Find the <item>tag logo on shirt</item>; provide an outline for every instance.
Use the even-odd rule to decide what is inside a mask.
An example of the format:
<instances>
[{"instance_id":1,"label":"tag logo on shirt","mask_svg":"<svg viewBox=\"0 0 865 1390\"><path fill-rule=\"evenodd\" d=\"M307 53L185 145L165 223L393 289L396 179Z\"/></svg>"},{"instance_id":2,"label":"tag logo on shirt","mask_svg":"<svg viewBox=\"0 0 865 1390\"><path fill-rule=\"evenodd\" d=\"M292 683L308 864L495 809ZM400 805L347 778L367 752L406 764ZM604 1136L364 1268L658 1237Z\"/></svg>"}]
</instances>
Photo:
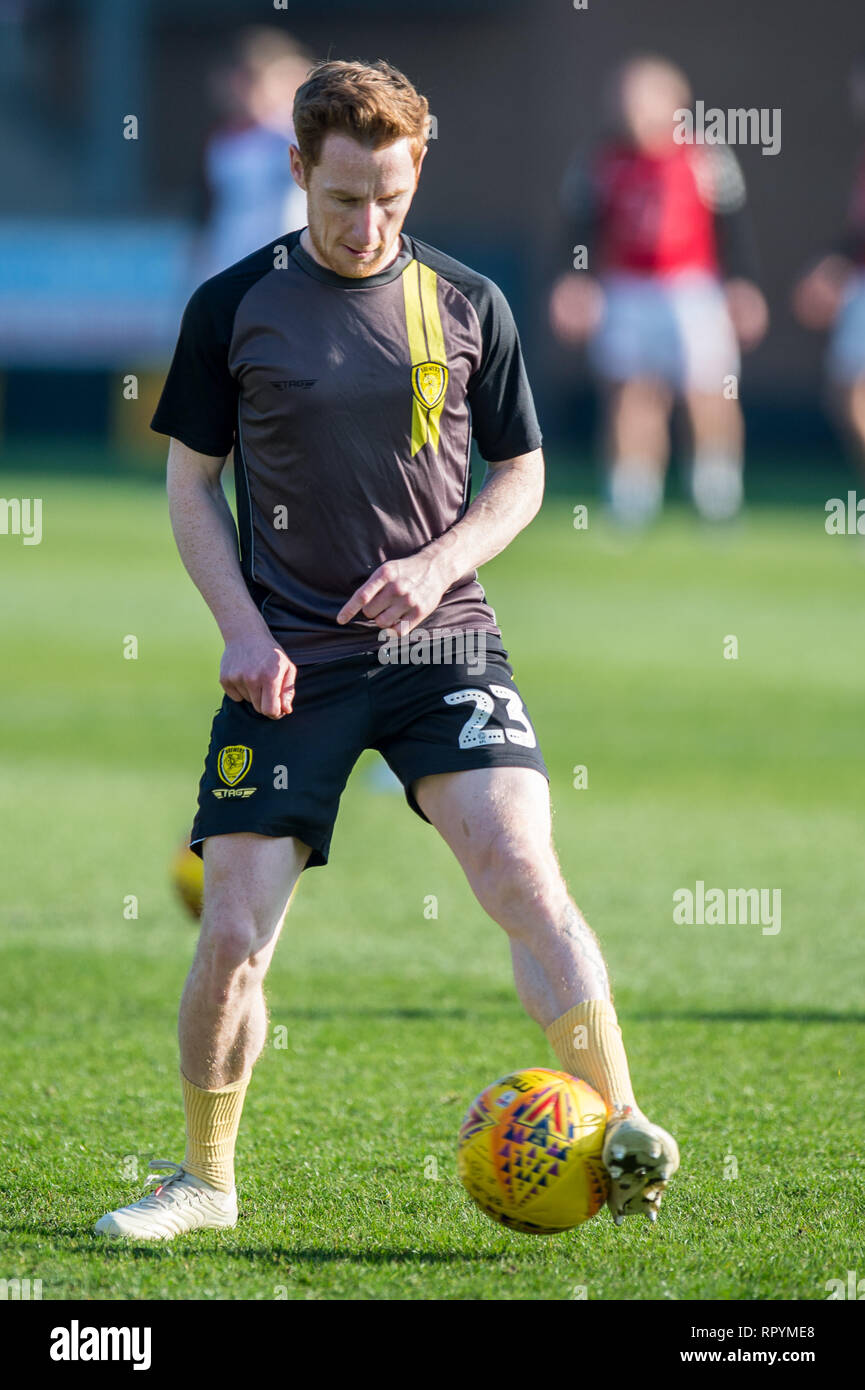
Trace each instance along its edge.
<instances>
[{"instance_id":1,"label":"tag logo on shirt","mask_svg":"<svg viewBox=\"0 0 865 1390\"><path fill-rule=\"evenodd\" d=\"M447 389L449 375L447 366L437 362L427 361L412 367L412 388L415 397L422 406L429 410L434 409L443 399Z\"/></svg>"},{"instance_id":2,"label":"tag logo on shirt","mask_svg":"<svg viewBox=\"0 0 865 1390\"><path fill-rule=\"evenodd\" d=\"M283 391L293 388L307 390L316 384L317 379L290 379L288 380L274 381L270 383L276 390Z\"/></svg>"}]
</instances>

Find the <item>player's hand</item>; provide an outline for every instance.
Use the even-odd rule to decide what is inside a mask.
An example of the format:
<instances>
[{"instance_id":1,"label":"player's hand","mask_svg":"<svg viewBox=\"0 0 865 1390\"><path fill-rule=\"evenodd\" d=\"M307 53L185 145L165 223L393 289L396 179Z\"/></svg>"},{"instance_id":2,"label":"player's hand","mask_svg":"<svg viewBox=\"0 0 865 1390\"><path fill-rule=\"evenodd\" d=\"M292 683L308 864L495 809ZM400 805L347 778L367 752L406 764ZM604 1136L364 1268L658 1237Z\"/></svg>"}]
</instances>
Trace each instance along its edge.
<instances>
[{"instance_id":1,"label":"player's hand","mask_svg":"<svg viewBox=\"0 0 865 1390\"><path fill-rule=\"evenodd\" d=\"M842 306L852 269L851 263L841 255L831 255L823 258L795 287L792 299L792 305L795 316L804 327L817 331L824 331L832 327Z\"/></svg>"},{"instance_id":2,"label":"player's hand","mask_svg":"<svg viewBox=\"0 0 865 1390\"><path fill-rule=\"evenodd\" d=\"M220 669L220 682L228 697L237 702L248 700L257 712L272 719L278 719L291 712L297 674L296 666L270 635L255 634L226 642Z\"/></svg>"},{"instance_id":3,"label":"player's hand","mask_svg":"<svg viewBox=\"0 0 865 1390\"><path fill-rule=\"evenodd\" d=\"M604 296L599 283L585 272L574 271L562 276L555 284L550 299L550 320L553 331L562 343L568 346L575 346L589 338L599 326L604 313Z\"/></svg>"},{"instance_id":4,"label":"player's hand","mask_svg":"<svg viewBox=\"0 0 865 1390\"><path fill-rule=\"evenodd\" d=\"M727 307L737 339L744 351L749 351L758 345L767 332L769 320L768 307L764 296L757 286L745 279L735 278L726 282L724 288Z\"/></svg>"},{"instance_id":5,"label":"player's hand","mask_svg":"<svg viewBox=\"0 0 865 1390\"><path fill-rule=\"evenodd\" d=\"M415 555L399 560L386 562L377 568L366 582L356 590L337 615L337 622L344 625L361 612L382 628L397 629L400 636L406 635L436 609L449 583L438 561L421 550Z\"/></svg>"}]
</instances>

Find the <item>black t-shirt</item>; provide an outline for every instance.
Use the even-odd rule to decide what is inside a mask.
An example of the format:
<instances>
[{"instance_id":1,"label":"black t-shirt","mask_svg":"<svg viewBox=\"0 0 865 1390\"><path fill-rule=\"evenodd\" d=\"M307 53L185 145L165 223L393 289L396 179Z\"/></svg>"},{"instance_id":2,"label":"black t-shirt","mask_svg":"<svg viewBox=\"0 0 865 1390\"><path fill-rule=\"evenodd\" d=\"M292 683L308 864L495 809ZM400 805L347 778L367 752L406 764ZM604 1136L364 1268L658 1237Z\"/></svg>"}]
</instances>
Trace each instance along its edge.
<instances>
[{"instance_id":1,"label":"black t-shirt","mask_svg":"<svg viewBox=\"0 0 865 1390\"><path fill-rule=\"evenodd\" d=\"M471 435L487 462L503 461L539 448L541 437L511 311L493 282L423 243L403 234L401 254L387 270L366 279L345 278L319 265L302 249L299 231L262 248L200 285L187 303L171 367L151 427L206 455L234 455L241 567L249 590L273 634L297 664L352 654L375 646L379 627L361 615L342 627L334 620L342 605L381 563L413 554L451 528L467 506ZM422 626L446 630L475 629L499 632L474 570L454 583Z\"/></svg>"}]
</instances>

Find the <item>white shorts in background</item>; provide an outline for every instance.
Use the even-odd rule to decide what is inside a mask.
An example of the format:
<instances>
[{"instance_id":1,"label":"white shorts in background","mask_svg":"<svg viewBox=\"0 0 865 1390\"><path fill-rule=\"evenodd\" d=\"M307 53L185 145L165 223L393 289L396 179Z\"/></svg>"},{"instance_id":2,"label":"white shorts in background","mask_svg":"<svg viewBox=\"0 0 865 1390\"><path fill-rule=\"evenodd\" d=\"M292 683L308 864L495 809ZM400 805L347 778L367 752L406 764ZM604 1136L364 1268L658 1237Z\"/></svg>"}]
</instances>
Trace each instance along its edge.
<instances>
[{"instance_id":1,"label":"white shorts in background","mask_svg":"<svg viewBox=\"0 0 865 1390\"><path fill-rule=\"evenodd\" d=\"M851 280L831 338L828 352L827 369L830 380L840 385L850 385L865 374L865 273L857 273Z\"/></svg>"},{"instance_id":2,"label":"white shorts in background","mask_svg":"<svg viewBox=\"0 0 865 1390\"><path fill-rule=\"evenodd\" d=\"M604 379L615 383L638 377L659 377L676 391L695 390L714 394L723 391L725 377L740 374L740 357L736 338L719 281L701 272L689 272L667 277L614 274L601 278L606 303L603 320L589 347L589 360L594 370Z\"/></svg>"}]
</instances>

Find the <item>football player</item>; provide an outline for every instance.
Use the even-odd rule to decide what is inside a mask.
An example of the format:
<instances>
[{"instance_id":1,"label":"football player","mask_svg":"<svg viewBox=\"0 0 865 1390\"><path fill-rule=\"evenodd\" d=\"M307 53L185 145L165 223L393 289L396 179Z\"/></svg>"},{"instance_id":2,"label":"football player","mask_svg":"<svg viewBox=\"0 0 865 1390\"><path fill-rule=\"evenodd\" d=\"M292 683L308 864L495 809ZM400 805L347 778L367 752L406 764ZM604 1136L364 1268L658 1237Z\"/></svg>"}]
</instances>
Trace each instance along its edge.
<instances>
[{"instance_id":1,"label":"football player","mask_svg":"<svg viewBox=\"0 0 865 1390\"><path fill-rule=\"evenodd\" d=\"M677 1144L637 1106L600 945L568 892L552 845L548 777L534 728L476 569L507 546L538 512L544 487L541 438L512 313L496 284L403 230L425 159L429 107L406 77L387 64L333 61L316 66L297 94L292 168L308 199L309 226L252 254L200 286L189 301L153 428L170 436L168 483L171 518L180 554L223 634L222 705L214 720L191 840L204 861L205 893L199 944L181 1002L179 1037L188 1147L152 1194L99 1220L99 1233L157 1239L202 1227L231 1227L237 1219L234 1150L245 1092L266 1034L263 982L301 871L326 864L340 795L362 750L378 748L404 786L407 804L447 841L484 909L508 934L519 998L547 1036L563 1069L594 1086L609 1108L604 1150L613 1216L656 1215L664 1186L678 1164ZM382 661L383 643L424 632L427 661ZM486 483L468 506L471 435L489 466ZM230 452L236 469L239 538L219 480Z\"/></svg>"}]
</instances>

